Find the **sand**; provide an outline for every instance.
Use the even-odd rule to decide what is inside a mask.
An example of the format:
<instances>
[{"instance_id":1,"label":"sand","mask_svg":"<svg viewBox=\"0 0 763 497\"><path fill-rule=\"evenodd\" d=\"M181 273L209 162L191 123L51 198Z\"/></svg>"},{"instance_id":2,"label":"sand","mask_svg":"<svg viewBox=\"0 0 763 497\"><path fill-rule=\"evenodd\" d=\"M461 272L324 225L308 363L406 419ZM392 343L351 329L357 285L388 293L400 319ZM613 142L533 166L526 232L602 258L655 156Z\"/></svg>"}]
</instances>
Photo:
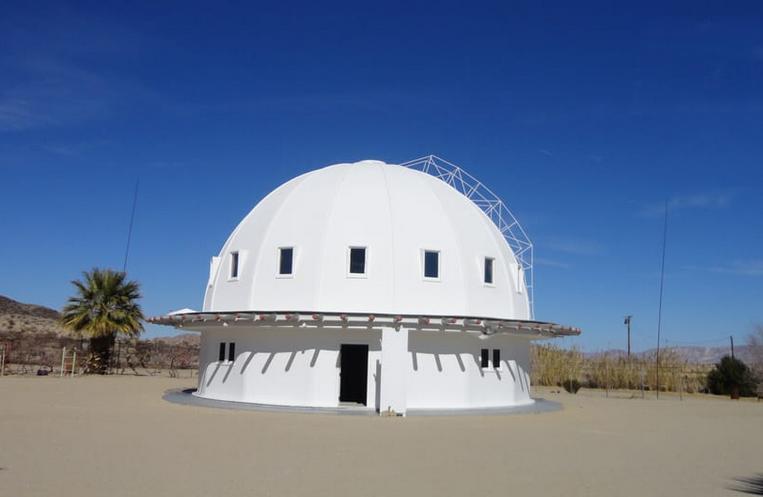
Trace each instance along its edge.
<instances>
[{"instance_id":1,"label":"sand","mask_svg":"<svg viewBox=\"0 0 763 497\"><path fill-rule=\"evenodd\" d=\"M576 396L563 393L540 392L544 397L564 403L563 411L524 415L386 418L226 410L170 404L160 398L166 389L194 386L191 379L124 377L39 378L0 378L0 497L67 496L281 496L460 495L618 496L741 495L728 488L736 477L751 477L763 471L763 402L727 400L707 397L646 399L604 398L602 391L586 391Z\"/></svg>"}]
</instances>

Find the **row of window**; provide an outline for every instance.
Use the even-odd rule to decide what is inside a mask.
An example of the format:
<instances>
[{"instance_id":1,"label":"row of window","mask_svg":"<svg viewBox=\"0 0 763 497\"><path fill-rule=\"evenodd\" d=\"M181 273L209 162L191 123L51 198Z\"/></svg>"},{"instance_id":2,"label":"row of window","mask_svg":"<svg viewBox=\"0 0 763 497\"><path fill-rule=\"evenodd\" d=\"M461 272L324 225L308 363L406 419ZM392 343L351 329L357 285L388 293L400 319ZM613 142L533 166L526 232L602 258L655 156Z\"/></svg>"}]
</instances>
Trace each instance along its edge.
<instances>
[{"instance_id":1,"label":"row of window","mask_svg":"<svg viewBox=\"0 0 763 497\"><path fill-rule=\"evenodd\" d=\"M228 353L227 356L229 362L234 362L235 358L235 349L236 345L235 342L229 342L227 349ZM219 345L219 351L218 360L221 362L225 361L226 353L226 343L222 341Z\"/></svg>"},{"instance_id":2,"label":"row of window","mask_svg":"<svg viewBox=\"0 0 763 497\"><path fill-rule=\"evenodd\" d=\"M348 275L366 276L366 247L349 247L348 264ZM429 250L423 250L423 276L427 279L439 279L439 251ZM294 247L280 247L279 251L278 272L279 276L293 276L294 266L293 262L294 256ZM483 283L494 284L494 258L484 257ZM229 278L236 279L239 275L239 252L230 252L230 269Z\"/></svg>"},{"instance_id":3,"label":"row of window","mask_svg":"<svg viewBox=\"0 0 763 497\"><path fill-rule=\"evenodd\" d=\"M235 342L220 342L218 359L220 362L224 362L226 358L226 344L227 346L227 360L230 362L234 362L235 358L235 350L236 346ZM490 349L481 349L481 368L490 368ZM500 368L500 357L501 353L500 349L492 349L492 368Z\"/></svg>"},{"instance_id":4,"label":"row of window","mask_svg":"<svg viewBox=\"0 0 763 497\"><path fill-rule=\"evenodd\" d=\"M489 368L490 366L489 362L490 356L490 349L481 349L481 368ZM500 368L500 349L492 349L492 356L493 368Z\"/></svg>"}]
</instances>

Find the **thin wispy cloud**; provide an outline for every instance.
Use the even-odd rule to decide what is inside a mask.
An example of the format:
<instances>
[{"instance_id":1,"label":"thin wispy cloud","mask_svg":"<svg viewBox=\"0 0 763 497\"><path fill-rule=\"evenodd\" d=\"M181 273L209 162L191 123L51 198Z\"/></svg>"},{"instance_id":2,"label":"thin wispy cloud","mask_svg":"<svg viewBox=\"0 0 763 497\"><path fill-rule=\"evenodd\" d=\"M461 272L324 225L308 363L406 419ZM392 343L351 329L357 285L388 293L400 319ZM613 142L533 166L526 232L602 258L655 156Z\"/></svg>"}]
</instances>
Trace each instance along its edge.
<instances>
[{"instance_id":1,"label":"thin wispy cloud","mask_svg":"<svg viewBox=\"0 0 763 497\"><path fill-rule=\"evenodd\" d=\"M728 192L720 193L702 193L690 195L672 197L668 201L668 210L673 212L675 211L697 209L718 209L727 207L731 202L733 198L732 194ZM641 215L649 217L663 216L665 208L665 203L654 203L644 207L641 211Z\"/></svg>"},{"instance_id":2,"label":"thin wispy cloud","mask_svg":"<svg viewBox=\"0 0 763 497\"><path fill-rule=\"evenodd\" d=\"M596 241L575 238L553 238L538 244L546 250L582 256L594 256L603 255L606 251L604 247Z\"/></svg>"},{"instance_id":3,"label":"thin wispy cloud","mask_svg":"<svg viewBox=\"0 0 763 497\"><path fill-rule=\"evenodd\" d=\"M64 8L57 16L42 16L33 24L15 23L11 20L0 21L0 43L7 47L0 55L0 67L14 77L0 78L0 132L19 131L55 126L65 126L116 114L121 107L127 107L150 97L150 92L136 81L94 68L85 62L95 54L121 60L136 59L142 36L109 24L90 22L77 16L71 17Z\"/></svg>"},{"instance_id":4,"label":"thin wispy cloud","mask_svg":"<svg viewBox=\"0 0 763 497\"><path fill-rule=\"evenodd\" d=\"M534 257L534 264L540 266L558 268L563 269L567 269L571 267L570 264L563 262L551 259L540 257Z\"/></svg>"},{"instance_id":5,"label":"thin wispy cloud","mask_svg":"<svg viewBox=\"0 0 763 497\"><path fill-rule=\"evenodd\" d=\"M746 276L763 276L763 260L748 260L744 261L735 261L726 265L710 267L710 271L717 273L741 275Z\"/></svg>"}]
</instances>

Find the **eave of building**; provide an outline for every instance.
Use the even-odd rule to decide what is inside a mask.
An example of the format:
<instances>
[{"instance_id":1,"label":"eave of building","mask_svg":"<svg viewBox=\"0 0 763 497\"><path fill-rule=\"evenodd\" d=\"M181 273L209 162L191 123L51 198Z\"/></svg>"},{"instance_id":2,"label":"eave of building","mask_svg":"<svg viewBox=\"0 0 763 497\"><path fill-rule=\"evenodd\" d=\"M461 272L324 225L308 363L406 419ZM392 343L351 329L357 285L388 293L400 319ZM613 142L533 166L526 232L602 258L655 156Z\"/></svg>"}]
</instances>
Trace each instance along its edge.
<instances>
[{"instance_id":1,"label":"eave of building","mask_svg":"<svg viewBox=\"0 0 763 497\"><path fill-rule=\"evenodd\" d=\"M377 314L363 313L302 312L238 311L240 312L201 312L174 314L147 318L149 323L199 331L220 326L248 327L253 326L295 328L360 329L365 330L384 327L405 328L413 330L426 330L475 333L484 336L488 336L500 333L537 339L571 336L577 336L582 332L579 328L546 322L523 320L511 320L475 317Z\"/></svg>"}]
</instances>

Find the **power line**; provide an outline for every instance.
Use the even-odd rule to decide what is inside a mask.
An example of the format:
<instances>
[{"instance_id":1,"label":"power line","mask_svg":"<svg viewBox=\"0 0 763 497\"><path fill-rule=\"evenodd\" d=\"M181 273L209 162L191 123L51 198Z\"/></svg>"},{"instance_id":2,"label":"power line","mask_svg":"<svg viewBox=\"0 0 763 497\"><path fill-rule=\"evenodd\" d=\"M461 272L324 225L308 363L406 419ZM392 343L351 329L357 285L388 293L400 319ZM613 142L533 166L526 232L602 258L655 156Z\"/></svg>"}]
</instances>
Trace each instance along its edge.
<instances>
[{"instance_id":1,"label":"power line","mask_svg":"<svg viewBox=\"0 0 763 497\"><path fill-rule=\"evenodd\" d=\"M139 184L139 179L136 179L134 191L132 207L128 230L123 266L123 272L126 272L132 233L133 229L134 219L136 208L138 192Z\"/></svg>"}]
</instances>

